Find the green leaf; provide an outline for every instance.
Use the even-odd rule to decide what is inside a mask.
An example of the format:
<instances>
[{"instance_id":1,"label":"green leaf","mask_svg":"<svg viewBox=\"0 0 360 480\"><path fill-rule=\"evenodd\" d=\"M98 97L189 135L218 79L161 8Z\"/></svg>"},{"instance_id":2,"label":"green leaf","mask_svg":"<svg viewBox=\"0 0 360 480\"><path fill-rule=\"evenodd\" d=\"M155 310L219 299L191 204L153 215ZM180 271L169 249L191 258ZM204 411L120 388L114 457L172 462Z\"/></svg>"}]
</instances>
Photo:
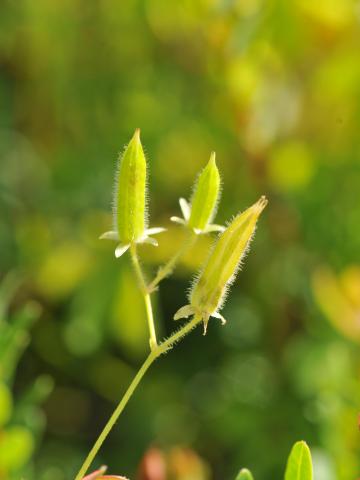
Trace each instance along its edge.
<instances>
[{"instance_id":1,"label":"green leaf","mask_svg":"<svg viewBox=\"0 0 360 480\"><path fill-rule=\"evenodd\" d=\"M298 441L293 447L291 451L288 459L286 471L285 476L285 480L313 480L313 470L310 449L304 441Z\"/></svg>"},{"instance_id":2,"label":"green leaf","mask_svg":"<svg viewBox=\"0 0 360 480\"><path fill-rule=\"evenodd\" d=\"M251 473L248 469L242 469L239 473L235 480L253 480L253 477Z\"/></svg>"}]
</instances>

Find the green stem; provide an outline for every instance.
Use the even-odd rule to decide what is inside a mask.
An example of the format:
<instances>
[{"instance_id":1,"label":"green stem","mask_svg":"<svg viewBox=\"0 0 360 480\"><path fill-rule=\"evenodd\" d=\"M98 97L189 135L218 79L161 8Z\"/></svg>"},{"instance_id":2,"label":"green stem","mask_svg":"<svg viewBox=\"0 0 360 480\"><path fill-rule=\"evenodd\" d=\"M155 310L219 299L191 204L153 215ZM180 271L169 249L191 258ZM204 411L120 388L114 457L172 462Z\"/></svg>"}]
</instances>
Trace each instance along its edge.
<instances>
[{"instance_id":1,"label":"green stem","mask_svg":"<svg viewBox=\"0 0 360 480\"><path fill-rule=\"evenodd\" d=\"M122 412L130 399L134 391L150 366L157 357L151 352L136 375L116 408L90 451L76 477L75 480L81 480L85 475L87 471L105 440L108 435Z\"/></svg>"},{"instance_id":2,"label":"green stem","mask_svg":"<svg viewBox=\"0 0 360 480\"><path fill-rule=\"evenodd\" d=\"M193 329L202 319L198 316L193 316L195 317L180 329L154 348L149 355L134 378L118 405L100 434L85 460L76 477L75 480L82 480L105 440L115 424L131 397L143 377L148 369L156 359L162 354L167 352L173 345L179 341Z\"/></svg>"},{"instance_id":3,"label":"green stem","mask_svg":"<svg viewBox=\"0 0 360 480\"><path fill-rule=\"evenodd\" d=\"M147 290L149 293L153 292L161 281L172 273L178 261L195 242L197 237L195 233L191 230L185 239L182 246L180 248L170 259L167 263L160 267L155 277L149 285L148 284Z\"/></svg>"},{"instance_id":4,"label":"green stem","mask_svg":"<svg viewBox=\"0 0 360 480\"><path fill-rule=\"evenodd\" d=\"M133 263L135 272L139 282L142 295L144 300L149 330L150 336L150 346L151 350L155 349L157 345L156 331L154 321L152 306L151 301L150 294L147 288L146 283L140 264L137 253L136 245L134 242L130 247L131 258Z\"/></svg>"}]
</instances>

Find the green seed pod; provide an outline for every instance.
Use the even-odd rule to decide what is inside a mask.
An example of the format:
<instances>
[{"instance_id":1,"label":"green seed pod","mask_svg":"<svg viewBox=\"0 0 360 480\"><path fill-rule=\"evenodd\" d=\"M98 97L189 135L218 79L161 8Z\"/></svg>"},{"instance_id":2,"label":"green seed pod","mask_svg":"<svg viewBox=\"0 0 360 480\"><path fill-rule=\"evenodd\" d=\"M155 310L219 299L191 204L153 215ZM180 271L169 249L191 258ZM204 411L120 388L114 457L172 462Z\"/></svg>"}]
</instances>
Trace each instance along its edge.
<instances>
[{"instance_id":1,"label":"green seed pod","mask_svg":"<svg viewBox=\"0 0 360 480\"><path fill-rule=\"evenodd\" d=\"M202 271L194 285L190 293L190 305L181 308L175 315L175 319L197 314L203 319L205 326L205 332L210 315L219 318L225 323L225 321L218 312L224 301L228 287L233 280L244 256L247 251L255 230L257 221L261 213L267 204L266 197L261 197L259 201L242 213L237 216L220 236L213 249Z\"/></svg>"},{"instance_id":2,"label":"green seed pod","mask_svg":"<svg viewBox=\"0 0 360 480\"><path fill-rule=\"evenodd\" d=\"M162 232L166 229L159 227L147 228L146 193L146 174L147 168L146 161L140 138L140 130L137 129L125 150L120 161L116 182L116 190L114 204L114 230L106 232L100 236L100 239L115 240L119 243L115 250L115 255L117 258L124 254L130 247L134 243L148 243L155 246L158 246L157 240L151 236Z\"/></svg>"},{"instance_id":3,"label":"green seed pod","mask_svg":"<svg viewBox=\"0 0 360 480\"><path fill-rule=\"evenodd\" d=\"M188 225L196 231L197 230L202 232L215 216L220 189L220 175L215 160L215 152L212 152L210 159L208 163L199 176L194 192L191 203L191 212Z\"/></svg>"},{"instance_id":4,"label":"green seed pod","mask_svg":"<svg viewBox=\"0 0 360 480\"><path fill-rule=\"evenodd\" d=\"M236 480L254 480L252 475L250 471L247 469L242 469L239 473L237 477L236 476Z\"/></svg>"},{"instance_id":5,"label":"green seed pod","mask_svg":"<svg viewBox=\"0 0 360 480\"><path fill-rule=\"evenodd\" d=\"M119 167L117 182L115 206L115 218L119 241L123 244L130 244L143 236L146 226L146 161L140 139L140 131L137 129L122 156Z\"/></svg>"}]
</instances>

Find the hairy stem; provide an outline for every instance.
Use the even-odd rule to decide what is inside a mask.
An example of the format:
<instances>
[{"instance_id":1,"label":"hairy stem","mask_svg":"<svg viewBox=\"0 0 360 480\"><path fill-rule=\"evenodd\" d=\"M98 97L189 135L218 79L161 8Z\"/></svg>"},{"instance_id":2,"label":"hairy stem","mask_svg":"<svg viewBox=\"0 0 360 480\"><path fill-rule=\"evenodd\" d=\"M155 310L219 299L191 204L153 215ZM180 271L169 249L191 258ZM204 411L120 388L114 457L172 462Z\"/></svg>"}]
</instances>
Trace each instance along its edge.
<instances>
[{"instance_id":1,"label":"hairy stem","mask_svg":"<svg viewBox=\"0 0 360 480\"><path fill-rule=\"evenodd\" d=\"M162 354L167 352L173 345L179 341L193 329L201 321L201 317L197 316L193 316L195 317L167 339L162 342L153 349L143 364L131 383L118 405L100 434L85 460L76 477L75 480L82 480L108 435L112 429L143 377L148 369L156 359Z\"/></svg>"},{"instance_id":2,"label":"hairy stem","mask_svg":"<svg viewBox=\"0 0 360 480\"><path fill-rule=\"evenodd\" d=\"M147 288L145 279L140 264L137 253L136 245L134 242L130 247L131 257L135 272L139 282L142 295L144 300L148 325L149 329L150 337L149 341L151 350L155 349L157 345L156 331L154 321L152 306L151 301L150 294Z\"/></svg>"},{"instance_id":3,"label":"hairy stem","mask_svg":"<svg viewBox=\"0 0 360 480\"><path fill-rule=\"evenodd\" d=\"M196 234L191 230L185 239L182 246L180 248L170 259L168 262L159 268L155 277L148 286L147 289L148 292L153 292L161 281L165 278L171 274L180 258L184 255L189 248L195 243L196 239Z\"/></svg>"}]
</instances>

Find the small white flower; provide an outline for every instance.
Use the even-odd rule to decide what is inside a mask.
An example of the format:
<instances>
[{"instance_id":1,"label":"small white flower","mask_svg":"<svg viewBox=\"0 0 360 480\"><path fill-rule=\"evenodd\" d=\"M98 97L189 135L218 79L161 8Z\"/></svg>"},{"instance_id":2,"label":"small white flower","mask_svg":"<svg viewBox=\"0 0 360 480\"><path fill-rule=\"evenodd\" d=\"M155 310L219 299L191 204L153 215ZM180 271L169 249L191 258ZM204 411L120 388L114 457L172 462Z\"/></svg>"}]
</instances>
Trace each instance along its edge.
<instances>
[{"instance_id":1,"label":"small white flower","mask_svg":"<svg viewBox=\"0 0 360 480\"><path fill-rule=\"evenodd\" d=\"M179 203L183 218L177 216L173 216L169 219L173 222L192 228L189 226L189 222L191 211L191 207L185 198L180 198ZM226 229L224 226L216 224L210 224L212 223L206 225L204 229L194 228L192 229L197 235L201 234L205 234L215 232L222 232Z\"/></svg>"},{"instance_id":2,"label":"small white flower","mask_svg":"<svg viewBox=\"0 0 360 480\"><path fill-rule=\"evenodd\" d=\"M151 236L165 231L167 229L160 227L152 227L154 228L149 228L145 230L143 236L135 240L134 243L138 244L145 243L150 244L157 247L158 243L156 239ZM115 257L118 258L122 256L130 247L130 243L125 244L119 243L115 250ZM101 235L100 239L119 241L119 236L117 231L108 231Z\"/></svg>"}]
</instances>

